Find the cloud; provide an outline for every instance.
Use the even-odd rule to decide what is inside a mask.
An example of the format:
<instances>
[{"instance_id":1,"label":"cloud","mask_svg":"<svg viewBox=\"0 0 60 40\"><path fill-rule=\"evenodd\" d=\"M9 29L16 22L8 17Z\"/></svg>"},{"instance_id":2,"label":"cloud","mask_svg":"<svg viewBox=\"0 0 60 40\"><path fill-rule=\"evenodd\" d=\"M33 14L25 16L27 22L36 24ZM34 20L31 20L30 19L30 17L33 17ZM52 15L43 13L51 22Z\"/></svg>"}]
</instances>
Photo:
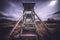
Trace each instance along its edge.
<instances>
[{"instance_id":1,"label":"cloud","mask_svg":"<svg viewBox=\"0 0 60 40\"><path fill-rule=\"evenodd\" d=\"M6 17L6 19L11 19L11 20L14 19L14 20L18 20L18 18L23 14L23 10L24 9L22 4L22 2L20 2L21 0L19 1L19 0L9 0L8 1L6 0L6 2L4 2L5 3L7 4L5 6L2 6L2 8L0 7L1 8L0 11L1 11L1 9L2 9L2 12L4 12L4 13L2 13L3 15L8 16L9 18ZM46 1L38 1L36 0L36 1L34 0L34 2L36 2L36 4L34 8L34 10L38 16L39 16L42 20L45 20L48 19L48 15L50 15L56 12L56 11L58 11L59 9L57 8L57 4L54 6L52 7L52 6L49 6L49 4L50 4L51 0L48 1L46 0ZM0 3L1 5L4 5L3 3L2 4ZM29 2L32 0L29 0ZM1 2L3 2L2 0ZM12 19L11 17L13 17ZM7 6L5 7L5 6ZM24 0L23 1L24 1ZM19 2L18 1L19 1ZM32 1L33 2L33 1ZM4 10L4 11L3 11Z\"/></svg>"}]
</instances>

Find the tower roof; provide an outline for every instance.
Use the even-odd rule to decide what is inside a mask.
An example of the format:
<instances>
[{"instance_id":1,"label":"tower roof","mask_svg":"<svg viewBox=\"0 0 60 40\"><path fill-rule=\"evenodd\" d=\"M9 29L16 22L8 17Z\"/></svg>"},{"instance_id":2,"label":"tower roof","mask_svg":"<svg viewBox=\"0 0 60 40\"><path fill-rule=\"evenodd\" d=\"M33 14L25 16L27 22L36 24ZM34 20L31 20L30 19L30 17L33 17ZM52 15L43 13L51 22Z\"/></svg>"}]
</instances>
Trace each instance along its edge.
<instances>
[{"instance_id":1,"label":"tower roof","mask_svg":"<svg viewBox=\"0 0 60 40\"><path fill-rule=\"evenodd\" d=\"M24 10L28 10L29 11L33 9L34 9L35 3L23 3Z\"/></svg>"}]
</instances>

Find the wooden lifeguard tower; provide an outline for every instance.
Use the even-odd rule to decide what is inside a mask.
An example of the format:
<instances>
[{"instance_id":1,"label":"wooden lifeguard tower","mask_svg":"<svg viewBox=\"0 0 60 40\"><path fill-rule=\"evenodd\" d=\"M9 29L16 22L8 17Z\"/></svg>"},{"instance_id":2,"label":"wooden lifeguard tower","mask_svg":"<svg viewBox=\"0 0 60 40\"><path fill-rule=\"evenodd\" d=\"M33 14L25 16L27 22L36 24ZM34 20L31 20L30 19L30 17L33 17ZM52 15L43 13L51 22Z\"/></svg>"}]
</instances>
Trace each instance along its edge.
<instances>
[{"instance_id":1,"label":"wooden lifeguard tower","mask_svg":"<svg viewBox=\"0 0 60 40\"><path fill-rule=\"evenodd\" d=\"M46 30L48 32L49 32L47 28L38 16L34 11L34 9L35 3L23 3L24 11L23 9L23 14L22 18L23 16L22 25L20 28L19 36L19 40L39 40L39 36L38 38L39 34L39 31L38 31L35 19L35 16L38 18L42 25ZM11 36L18 25L19 24L21 17L18 22L17 22L15 26L12 30L9 35L9 38Z\"/></svg>"}]
</instances>

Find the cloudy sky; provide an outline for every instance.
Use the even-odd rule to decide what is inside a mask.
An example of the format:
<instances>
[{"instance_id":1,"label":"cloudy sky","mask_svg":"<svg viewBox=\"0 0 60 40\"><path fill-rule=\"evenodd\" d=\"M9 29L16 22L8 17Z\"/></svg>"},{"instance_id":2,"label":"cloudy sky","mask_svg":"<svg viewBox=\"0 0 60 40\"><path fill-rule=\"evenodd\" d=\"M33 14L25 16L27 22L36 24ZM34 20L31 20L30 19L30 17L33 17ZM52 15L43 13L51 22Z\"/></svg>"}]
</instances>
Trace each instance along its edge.
<instances>
[{"instance_id":1,"label":"cloudy sky","mask_svg":"<svg viewBox=\"0 0 60 40\"><path fill-rule=\"evenodd\" d=\"M52 16L48 16L58 11L60 11L59 5L60 7L59 2L59 0L0 0L0 15L4 15L0 17L0 19L7 19L17 21L19 18L19 16L20 18L23 13L24 8L23 7L22 3L26 2L30 3L29 2L31 3L32 2L36 3L34 9L35 13L42 19L40 20L46 20L50 17L51 17L55 18Z\"/></svg>"}]
</instances>

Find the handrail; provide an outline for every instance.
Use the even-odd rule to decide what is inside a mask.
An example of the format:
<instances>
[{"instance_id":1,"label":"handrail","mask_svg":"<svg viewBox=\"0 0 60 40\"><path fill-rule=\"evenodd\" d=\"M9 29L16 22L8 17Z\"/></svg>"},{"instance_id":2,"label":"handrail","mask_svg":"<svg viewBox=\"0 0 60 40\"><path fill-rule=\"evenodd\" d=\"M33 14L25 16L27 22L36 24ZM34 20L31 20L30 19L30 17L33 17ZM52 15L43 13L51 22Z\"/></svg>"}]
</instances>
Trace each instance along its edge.
<instances>
[{"instance_id":1,"label":"handrail","mask_svg":"<svg viewBox=\"0 0 60 40\"><path fill-rule=\"evenodd\" d=\"M50 34L50 33L47 27L41 20L37 14L33 11L34 13L42 24L42 25L46 30L49 34Z\"/></svg>"},{"instance_id":2,"label":"handrail","mask_svg":"<svg viewBox=\"0 0 60 40\"><path fill-rule=\"evenodd\" d=\"M9 39L10 37L18 25L21 20L21 19L23 15L19 18L19 19L15 25L15 26L12 30L9 35Z\"/></svg>"}]
</instances>

